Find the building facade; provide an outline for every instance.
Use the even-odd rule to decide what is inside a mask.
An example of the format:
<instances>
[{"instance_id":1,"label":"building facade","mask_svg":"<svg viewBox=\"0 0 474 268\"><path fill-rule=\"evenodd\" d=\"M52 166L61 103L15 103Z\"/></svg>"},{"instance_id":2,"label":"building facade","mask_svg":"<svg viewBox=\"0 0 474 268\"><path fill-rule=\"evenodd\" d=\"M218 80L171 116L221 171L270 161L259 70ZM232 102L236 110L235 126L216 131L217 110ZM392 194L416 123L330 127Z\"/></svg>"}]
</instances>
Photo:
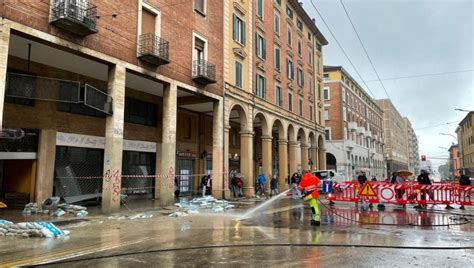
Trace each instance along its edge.
<instances>
[{"instance_id":1,"label":"building facade","mask_svg":"<svg viewBox=\"0 0 474 268\"><path fill-rule=\"evenodd\" d=\"M324 37L298 1L294 0L256 0L252 1L225 1L224 14L224 88L225 95L224 126L225 161L224 170L228 172L241 172L244 176L244 191L246 195L252 195L254 191L254 182L257 174L264 174L267 178L273 175L279 177L280 187L285 187L287 176L303 168L319 169L325 166L324 124L322 117L321 87L322 83L322 46L328 44Z\"/></svg>"},{"instance_id":2,"label":"building facade","mask_svg":"<svg viewBox=\"0 0 474 268\"><path fill-rule=\"evenodd\" d=\"M326 147L327 153L327 165L328 169L336 170L339 174L349 179L355 176L356 172L361 169L366 169L369 176L375 176L378 178L383 178L385 174L384 148L383 115L382 109L375 102L350 75L345 69L339 66L324 66L324 87L323 91L324 105L325 132L327 143Z\"/></svg>"},{"instance_id":3,"label":"building facade","mask_svg":"<svg viewBox=\"0 0 474 268\"><path fill-rule=\"evenodd\" d=\"M449 161L450 159L449 166L449 171L451 176L454 177L455 173L460 170L462 166L461 165L461 155L459 147L459 145L455 144L453 144L449 149Z\"/></svg>"},{"instance_id":4,"label":"building facade","mask_svg":"<svg viewBox=\"0 0 474 268\"><path fill-rule=\"evenodd\" d=\"M474 177L474 123L473 125L474 117L474 112L469 112L464 119L460 122L458 127L456 131L458 138L459 148L461 156L461 164L462 168L467 176Z\"/></svg>"},{"instance_id":5,"label":"building facade","mask_svg":"<svg viewBox=\"0 0 474 268\"><path fill-rule=\"evenodd\" d=\"M387 173L390 174L399 170L407 170L409 158L407 149L408 147L407 132L405 128L405 121L396 108L389 99L381 99L376 101L383 110L383 116L384 122L383 126L384 130L384 136L386 145L385 156L387 160Z\"/></svg>"},{"instance_id":6,"label":"building facade","mask_svg":"<svg viewBox=\"0 0 474 268\"><path fill-rule=\"evenodd\" d=\"M406 133L407 146L406 150L408 155L408 170L414 173L415 174L419 174L420 160L419 158L418 139L415 132L412 127L411 123L407 117L404 117L403 120L404 120Z\"/></svg>"},{"instance_id":7,"label":"building facade","mask_svg":"<svg viewBox=\"0 0 474 268\"><path fill-rule=\"evenodd\" d=\"M39 202L50 196L63 196L72 201L101 197L103 212L118 211L121 193L134 198L153 198L165 206L173 203L175 186L184 194L192 194L198 191L201 174L213 173L213 194L217 197L222 196L224 186L223 157L224 102L223 97L223 1L215 1L195 0L174 4L161 0L135 1L53 0L47 1L4 2L0 7L0 126L3 127L0 166L1 176L1 192L27 192L30 200Z\"/></svg>"}]
</instances>

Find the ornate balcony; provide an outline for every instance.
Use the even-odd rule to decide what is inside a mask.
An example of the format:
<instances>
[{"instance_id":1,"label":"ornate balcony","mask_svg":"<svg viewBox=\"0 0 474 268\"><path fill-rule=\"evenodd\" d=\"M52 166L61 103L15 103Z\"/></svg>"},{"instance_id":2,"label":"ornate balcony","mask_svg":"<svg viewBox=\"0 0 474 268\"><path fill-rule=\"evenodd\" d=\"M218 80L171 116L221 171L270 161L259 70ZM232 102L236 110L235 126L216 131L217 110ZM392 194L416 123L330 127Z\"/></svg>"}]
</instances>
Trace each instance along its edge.
<instances>
[{"instance_id":1,"label":"ornate balcony","mask_svg":"<svg viewBox=\"0 0 474 268\"><path fill-rule=\"evenodd\" d=\"M138 54L138 58L153 65L159 66L169 63L169 42L153 34L147 33L149 34L144 34L139 36Z\"/></svg>"},{"instance_id":2,"label":"ornate balcony","mask_svg":"<svg viewBox=\"0 0 474 268\"><path fill-rule=\"evenodd\" d=\"M197 60L193 62L193 68L192 79L196 82L204 85L209 84L216 83L215 65L207 61L203 60Z\"/></svg>"},{"instance_id":3,"label":"ornate balcony","mask_svg":"<svg viewBox=\"0 0 474 268\"><path fill-rule=\"evenodd\" d=\"M86 1L64 0L54 0L52 5L51 12L51 19L50 23L58 27L73 33L80 36L86 36L97 32L97 10L96 6L90 4Z\"/></svg>"},{"instance_id":4,"label":"ornate balcony","mask_svg":"<svg viewBox=\"0 0 474 268\"><path fill-rule=\"evenodd\" d=\"M356 131L357 129L357 123L355 122L349 122L348 125L349 130L352 131Z\"/></svg>"}]
</instances>

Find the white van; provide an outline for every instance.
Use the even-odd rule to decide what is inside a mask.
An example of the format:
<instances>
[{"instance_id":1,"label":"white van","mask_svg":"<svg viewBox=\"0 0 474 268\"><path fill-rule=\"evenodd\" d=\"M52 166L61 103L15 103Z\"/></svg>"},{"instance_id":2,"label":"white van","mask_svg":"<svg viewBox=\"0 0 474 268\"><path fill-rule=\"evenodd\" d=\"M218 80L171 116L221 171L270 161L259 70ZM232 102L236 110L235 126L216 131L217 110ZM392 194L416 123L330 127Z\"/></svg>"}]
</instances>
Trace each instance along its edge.
<instances>
[{"instance_id":1,"label":"white van","mask_svg":"<svg viewBox=\"0 0 474 268\"><path fill-rule=\"evenodd\" d=\"M344 181L344 178L338 174L335 170L314 170L316 171L312 171L312 174L316 176L321 180L327 180L329 179L334 182L340 182Z\"/></svg>"}]
</instances>

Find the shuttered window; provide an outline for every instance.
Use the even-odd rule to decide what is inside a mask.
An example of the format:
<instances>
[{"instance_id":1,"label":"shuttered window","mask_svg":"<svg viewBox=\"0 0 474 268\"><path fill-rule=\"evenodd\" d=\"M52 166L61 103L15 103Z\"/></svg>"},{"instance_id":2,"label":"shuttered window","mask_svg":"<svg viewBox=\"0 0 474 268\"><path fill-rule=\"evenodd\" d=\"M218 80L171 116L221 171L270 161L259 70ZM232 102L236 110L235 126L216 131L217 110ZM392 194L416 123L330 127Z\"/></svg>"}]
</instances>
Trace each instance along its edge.
<instances>
[{"instance_id":1,"label":"shuttered window","mask_svg":"<svg viewBox=\"0 0 474 268\"><path fill-rule=\"evenodd\" d=\"M256 43L257 56L264 60L266 59L266 42L264 38L259 34L257 32L256 36L257 44Z\"/></svg>"},{"instance_id":2,"label":"shuttered window","mask_svg":"<svg viewBox=\"0 0 474 268\"><path fill-rule=\"evenodd\" d=\"M280 48L279 47L275 47L275 68L278 72L279 71L281 70L281 62L280 58L281 58L280 52Z\"/></svg>"},{"instance_id":3,"label":"shuttered window","mask_svg":"<svg viewBox=\"0 0 474 268\"><path fill-rule=\"evenodd\" d=\"M242 83L242 63L241 63L237 61L235 63L235 85L240 88L244 87L243 86Z\"/></svg>"},{"instance_id":4,"label":"shuttered window","mask_svg":"<svg viewBox=\"0 0 474 268\"><path fill-rule=\"evenodd\" d=\"M245 29L245 22L239 18L239 17L234 14L233 17L233 40L243 45L245 45L246 40L245 35L246 30Z\"/></svg>"}]
</instances>

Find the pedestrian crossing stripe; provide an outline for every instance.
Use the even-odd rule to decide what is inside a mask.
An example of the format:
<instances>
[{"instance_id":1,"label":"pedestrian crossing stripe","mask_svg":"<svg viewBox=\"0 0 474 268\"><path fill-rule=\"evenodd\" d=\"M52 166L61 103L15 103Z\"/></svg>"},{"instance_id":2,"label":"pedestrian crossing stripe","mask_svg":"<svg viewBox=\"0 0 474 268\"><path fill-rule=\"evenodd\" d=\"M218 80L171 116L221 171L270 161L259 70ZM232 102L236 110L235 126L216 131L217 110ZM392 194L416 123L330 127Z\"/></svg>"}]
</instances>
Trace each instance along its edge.
<instances>
[{"instance_id":1,"label":"pedestrian crossing stripe","mask_svg":"<svg viewBox=\"0 0 474 268\"><path fill-rule=\"evenodd\" d=\"M360 192L359 191L359 196L367 196L371 197L376 196L376 192L375 191L371 185L367 183L365 183L362 188Z\"/></svg>"}]
</instances>

